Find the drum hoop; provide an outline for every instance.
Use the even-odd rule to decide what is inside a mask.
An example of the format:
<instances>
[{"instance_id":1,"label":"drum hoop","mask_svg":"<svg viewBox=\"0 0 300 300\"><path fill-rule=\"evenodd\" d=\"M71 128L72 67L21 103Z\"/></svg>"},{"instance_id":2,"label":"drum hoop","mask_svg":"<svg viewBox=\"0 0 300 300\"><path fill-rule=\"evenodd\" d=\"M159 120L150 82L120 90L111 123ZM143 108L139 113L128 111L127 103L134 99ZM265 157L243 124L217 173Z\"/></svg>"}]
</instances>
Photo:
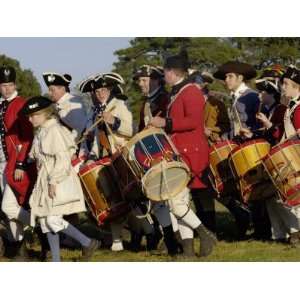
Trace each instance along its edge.
<instances>
[{"instance_id":1,"label":"drum hoop","mask_svg":"<svg viewBox=\"0 0 300 300\"><path fill-rule=\"evenodd\" d=\"M209 154L215 151L217 151L217 149L223 148L225 146L239 146L238 144L230 140L226 140L226 141L217 142L217 143L211 145L210 149L209 150ZM237 147L232 148L234 149Z\"/></svg>"},{"instance_id":2,"label":"drum hoop","mask_svg":"<svg viewBox=\"0 0 300 300\"><path fill-rule=\"evenodd\" d=\"M111 159L109 158L103 158L103 159L96 161L93 163L83 167L79 172L79 176L82 176L87 174L94 170L96 167L101 166L109 165L111 163Z\"/></svg>"},{"instance_id":3,"label":"drum hoop","mask_svg":"<svg viewBox=\"0 0 300 300\"><path fill-rule=\"evenodd\" d=\"M270 155L270 156L274 154L283 149L296 145L300 145L300 141L294 141L290 140L288 141L287 141L281 144L276 145L273 147L271 149L268 155Z\"/></svg>"},{"instance_id":4,"label":"drum hoop","mask_svg":"<svg viewBox=\"0 0 300 300\"><path fill-rule=\"evenodd\" d=\"M127 142L124 146L124 147L128 149L128 150L139 141L148 136L152 134L161 134L166 135L166 134L162 129L158 128L154 128L150 127L152 128L145 129L142 131L138 133Z\"/></svg>"},{"instance_id":5,"label":"drum hoop","mask_svg":"<svg viewBox=\"0 0 300 300\"><path fill-rule=\"evenodd\" d=\"M262 139L255 139L257 140L250 141L242 144L235 148L231 151L230 156L234 155L235 154L240 150L241 150L250 146L253 146L259 144L266 144L270 145L266 140Z\"/></svg>"}]
</instances>

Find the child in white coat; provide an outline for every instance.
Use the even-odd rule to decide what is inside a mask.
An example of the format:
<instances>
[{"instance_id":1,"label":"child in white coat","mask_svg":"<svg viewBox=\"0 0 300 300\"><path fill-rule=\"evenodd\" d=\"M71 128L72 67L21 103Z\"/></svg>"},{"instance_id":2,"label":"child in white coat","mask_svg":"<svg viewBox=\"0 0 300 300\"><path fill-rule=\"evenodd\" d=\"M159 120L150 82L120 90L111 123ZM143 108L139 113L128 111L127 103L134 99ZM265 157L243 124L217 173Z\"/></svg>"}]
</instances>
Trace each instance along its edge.
<instances>
[{"instance_id":1,"label":"child in white coat","mask_svg":"<svg viewBox=\"0 0 300 300\"><path fill-rule=\"evenodd\" d=\"M38 177L29 202L31 209L31 225L34 226L37 218L41 226L42 232L46 234L50 246L52 257L52 261L60 261L59 232L62 232L79 242L82 246L82 254L84 260L88 260L99 246L98 241L89 238L65 220L63 216L86 211L84 198L79 179L76 174L71 165L71 157L76 151L76 146L69 130L65 127L61 125L55 116L51 101L44 97L38 96L29 99L23 109L23 113L28 116L31 123L36 130L34 140L29 155L30 158L36 161L38 172Z\"/></svg>"}]
</instances>

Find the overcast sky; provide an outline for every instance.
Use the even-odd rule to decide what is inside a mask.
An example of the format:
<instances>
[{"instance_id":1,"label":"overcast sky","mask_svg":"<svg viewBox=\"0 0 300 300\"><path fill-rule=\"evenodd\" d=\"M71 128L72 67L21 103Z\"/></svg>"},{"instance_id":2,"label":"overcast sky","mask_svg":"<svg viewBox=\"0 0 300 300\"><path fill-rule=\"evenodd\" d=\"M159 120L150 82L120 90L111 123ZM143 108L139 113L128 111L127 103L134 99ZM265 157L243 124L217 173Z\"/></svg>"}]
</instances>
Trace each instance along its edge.
<instances>
[{"instance_id":1,"label":"overcast sky","mask_svg":"<svg viewBox=\"0 0 300 300\"><path fill-rule=\"evenodd\" d=\"M60 73L68 73L72 75L73 79L71 84L71 88L87 76L99 72L105 72L111 70L113 62L118 59L113 55L114 51L119 49L128 47L131 38L120 38L116 37L112 38L103 37L95 38L53 38L49 37L41 38L18 38L0 38L0 53L16 59L20 62L22 68L31 69L36 77L39 81L43 91L47 90L42 78L42 73L48 71L52 71Z\"/></svg>"}]
</instances>

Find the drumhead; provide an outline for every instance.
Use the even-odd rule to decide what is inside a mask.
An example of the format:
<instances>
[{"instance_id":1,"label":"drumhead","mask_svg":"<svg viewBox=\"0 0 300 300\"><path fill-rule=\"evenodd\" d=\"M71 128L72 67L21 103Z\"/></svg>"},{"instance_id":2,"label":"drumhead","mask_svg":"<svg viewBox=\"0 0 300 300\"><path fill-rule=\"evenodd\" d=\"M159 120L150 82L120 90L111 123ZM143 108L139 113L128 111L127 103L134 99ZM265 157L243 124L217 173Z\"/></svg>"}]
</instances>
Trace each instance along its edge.
<instances>
[{"instance_id":1,"label":"drumhead","mask_svg":"<svg viewBox=\"0 0 300 300\"><path fill-rule=\"evenodd\" d=\"M148 198L154 201L164 201L176 196L179 193L186 187L190 179L190 174L189 170L185 164L180 162L165 162L165 161L158 164L153 167L144 175L142 179L143 187L145 193Z\"/></svg>"},{"instance_id":2,"label":"drumhead","mask_svg":"<svg viewBox=\"0 0 300 300\"><path fill-rule=\"evenodd\" d=\"M124 147L127 147L125 148L129 149L134 145L140 140L146 137L147 136L155 134L161 134L165 135L164 131L163 130L158 128L151 127L149 128L144 130L138 133L125 144Z\"/></svg>"}]
</instances>

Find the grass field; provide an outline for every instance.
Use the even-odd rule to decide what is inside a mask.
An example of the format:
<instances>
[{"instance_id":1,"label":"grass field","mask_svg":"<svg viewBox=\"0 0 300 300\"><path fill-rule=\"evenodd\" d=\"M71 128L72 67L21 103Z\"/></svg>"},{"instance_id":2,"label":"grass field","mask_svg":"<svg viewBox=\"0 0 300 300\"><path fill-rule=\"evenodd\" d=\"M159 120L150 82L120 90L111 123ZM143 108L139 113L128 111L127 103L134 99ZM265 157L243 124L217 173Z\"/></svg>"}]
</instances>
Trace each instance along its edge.
<instances>
[{"instance_id":1,"label":"grass field","mask_svg":"<svg viewBox=\"0 0 300 300\"><path fill-rule=\"evenodd\" d=\"M170 262L174 261L179 262L196 261L200 262L204 261L215 262L254 262L275 261L273 262L287 261L291 262L300 261L300 248L292 248L288 245L269 242L262 242L251 240L237 242L232 238L235 231L234 221L230 214L221 206L217 206L217 225L219 241L217 246L212 255L206 258L185 259L178 257L173 258L166 255L162 242L161 245L162 250L160 254L153 255L146 251L142 251L138 253L134 253L130 251L114 252L107 248L97 250L91 261L104 262ZM81 251L76 249L61 249L62 260L70 262L80 261ZM100 230L94 225L86 221L80 226L82 231L95 238L103 237L104 231ZM35 241L30 247L29 253L33 261L37 261L37 257L39 253L39 245ZM199 250L199 242L196 238L195 245L196 254ZM13 261L6 257L1 257L0 261ZM125 231L124 236L125 240L129 238ZM250 230L247 234L251 234Z\"/></svg>"}]
</instances>

